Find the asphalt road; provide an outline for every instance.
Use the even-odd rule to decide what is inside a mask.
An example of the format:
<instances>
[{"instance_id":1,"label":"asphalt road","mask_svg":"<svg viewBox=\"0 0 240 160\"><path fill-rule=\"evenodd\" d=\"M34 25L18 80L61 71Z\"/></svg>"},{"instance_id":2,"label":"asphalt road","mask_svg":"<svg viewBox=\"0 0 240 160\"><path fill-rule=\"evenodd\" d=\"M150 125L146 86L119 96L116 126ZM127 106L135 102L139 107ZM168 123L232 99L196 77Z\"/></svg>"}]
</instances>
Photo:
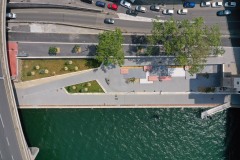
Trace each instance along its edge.
<instances>
[{"instance_id":1,"label":"asphalt road","mask_svg":"<svg viewBox=\"0 0 240 160\"><path fill-rule=\"evenodd\" d=\"M76 43L98 43L98 35L78 34L71 34L43 33L33 33L15 32L8 32L8 41L18 41L37 42L57 42ZM146 39L144 36L134 35L125 35L124 38L124 44L146 44ZM222 42L222 46L234 46L232 47L240 46L240 37L223 37L221 38Z\"/></svg>"},{"instance_id":2,"label":"asphalt road","mask_svg":"<svg viewBox=\"0 0 240 160\"><path fill-rule=\"evenodd\" d=\"M119 27L129 32L150 33L152 27L152 23L148 22L132 21L119 19L116 15L100 14L88 12L76 11L72 11L61 9L54 10L52 9L22 9L18 9L11 11L17 13L17 21L38 21L57 22L78 24L92 26L112 28ZM227 17L220 17L216 16L216 11L223 9L215 8L196 8L192 9L189 9L189 13L186 15L178 15L176 14L172 16L175 20L191 19L197 17L203 17L206 25L211 25L218 24L222 33L225 34L229 34L229 32L234 33L239 33L238 29L240 26L240 21L237 13L237 9L229 9L233 12L231 16ZM150 18L154 18L157 16L162 20L166 20L171 18L171 16L161 14L161 12L157 13L150 11L147 13L139 13L139 16L149 17ZM115 24L111 25L103 23L105 18L115 18ZM122 12L126 12L124 8Z\"/></svg>"},{"instance_id":3,"label":"asphalt road","mask_svg":"<svg viewBox=\"0 0 240 160\"><path fill-rule=\"evenodd\" d=\"M0 160L22 160L21 155L19 148L19 147L15 133L13 122L11 117L10 108L7 97L3 79L1 79L2 75L2 68L0 64L0 85L1 90L0 95L0 122Z\"/></svg>"}]
</instances>

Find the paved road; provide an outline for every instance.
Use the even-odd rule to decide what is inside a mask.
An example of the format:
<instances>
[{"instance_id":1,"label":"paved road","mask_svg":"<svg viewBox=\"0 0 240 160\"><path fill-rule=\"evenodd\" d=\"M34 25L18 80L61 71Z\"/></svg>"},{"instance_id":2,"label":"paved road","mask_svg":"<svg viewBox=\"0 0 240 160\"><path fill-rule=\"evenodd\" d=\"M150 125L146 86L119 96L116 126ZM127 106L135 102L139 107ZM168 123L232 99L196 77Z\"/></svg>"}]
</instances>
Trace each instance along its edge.
<instances>
[{"instance_id":1,"label":"paved road","mask_svg":"<svg viewBox=\"0 0 240 160\"><path fill-rule=\"evenodd\" d=\"M11 41L17 41L36 42L56 42L75 43L98 43L98 35L86 34L71 34L51 33L36 33L16 32L8 32L8 40ZM125 35L124 38L124 44L146 44L146 39L144 36L134 35ZM234 46L232 47L240 46L240 37L230 37L232 38L227 37L223 37L221 38L222 42L222 45L225 46Z\"/></svg>"},{"instance_id":2,"label":"paved road","mask_svg":"<svg viewBox=\"0 0 240 160\"><path fill-rule=\"evenodd\" d=\"M25 10L17 9L12 12L16 12L18 16L16 20L19 21L41 21L54 22L69 23L86 25L90 26L94 26L112 28L119 27L128 32L150 33L152 26L151 19L147 22L132 21L122 20L125 18L119 18L115 15L102 14L96 13L76 11L63 10L43 9ZM204 18L205 24L209 25L218 24L222 33L225 34L229 34L229 32L234 33L239 33L238 29L240 26L240 21L238 17L238 13L236 9L230 9L233 10L233 15L227 17L216 17L216 11L220 9L211 8L200 8L196 9L189 9L189 14L185 16L177 15L172 16L178 20L186 19L190 19L201 16ZM104 24L104 18L108 18L115 18L115 24L112 25ZM162 14L157 13L161 20L165 20L170 19L171 16L162 15ZM156 13L150 13L144 14L151 18L155 18Z\"/></svg>"}]
</instances>

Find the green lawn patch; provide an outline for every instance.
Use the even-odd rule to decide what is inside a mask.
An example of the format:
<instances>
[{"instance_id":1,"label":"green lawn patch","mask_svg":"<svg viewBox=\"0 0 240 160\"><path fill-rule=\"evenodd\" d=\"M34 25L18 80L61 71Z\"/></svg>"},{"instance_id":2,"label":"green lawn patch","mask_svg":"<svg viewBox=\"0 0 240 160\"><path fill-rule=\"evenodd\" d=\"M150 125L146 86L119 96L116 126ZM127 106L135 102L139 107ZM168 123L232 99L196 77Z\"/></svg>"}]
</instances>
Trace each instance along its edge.
<instances>
[{"instance_id":1,"label":"green lawn patch","mask_svg":"<svg viewBox=\"0 0 240 160\"><path fill-rule=\"evenodd\" d=\"M68 92L69 93L104 93L103 89L101 87L96 80L92 81L82 83L69 86L65 87L65 88Z\"/></svg>"},{"instance_id":2,"label":"green lawn patch","mask_svg":"<svg viewBox=\"0 0 240 160\"><path fill-rule=\"evenodd\" d=\"M99 67L100 63L94 59L33 59L29 60L21 60L21 80L24 81L32 80L47 77L64 74L72 72L80 71Z\"/></svg>"}]
</instances>

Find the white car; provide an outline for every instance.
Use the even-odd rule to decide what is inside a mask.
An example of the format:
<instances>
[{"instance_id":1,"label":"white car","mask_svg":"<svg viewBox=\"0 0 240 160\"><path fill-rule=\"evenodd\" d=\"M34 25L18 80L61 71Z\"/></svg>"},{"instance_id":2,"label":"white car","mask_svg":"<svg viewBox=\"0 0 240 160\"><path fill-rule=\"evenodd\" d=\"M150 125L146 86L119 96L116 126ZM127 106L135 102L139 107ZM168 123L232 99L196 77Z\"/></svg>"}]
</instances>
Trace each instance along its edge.
<instances>
[{"instance_id":1,"label":"white car","mask_svg":"<svg viewBox=\"0 0 240 160\"><path fill-rule=\"evenodd\" d=\"M210 7L211 6L211 2L209 1L205 2L201 2L200 6L203 7Z\"/></svg>"},{"instance_id":2,"label":"white car","mask_svg":"<svg viewBox=\"0 0 240 160\"><path fill-rule=\"evenodd\" d=\"M14 13L6 13L6 17L10 19L16 19L16 14Z\"/></svg>"},{"instance_id":3,"label":"white car","mask_svg":"<svg viewBox=\"0 0 240 160\"><path fill-rule=\"evenodd\" d=\"M145 13L147 10L145 7L141 6L136 6L135 10L139 12L141 12Z\"/></svg>"},{"instance_id":4,"label":"white car","mask_svg":"<svg viewBox=\"0 0 240 160\"><path fill-rule=\"evenodd\" d=\"M223 6L223 2L212 2L212 7L214 8L218 8Z\"/></svg>"},{"instance_id":5,"label":"white car","mask_svg":"<svg viewBox=\"0 0 240 160\"><path fill-rule=\"evenodd\" d=\"M186 15L188 12L188 10L186 9L180 9L176 12L180 15Z\"/></svg>"},{"instance_id":6,"label":"white car","mask_svg":"<svg viewBox=\"0 0 240 160\"><path fill-rule=\"evenodd\" d=\"M131 4L130 3L125 1L126 0L121 0L120 3L121 7L122 6L130 9L131 8Z\"/></svg>"},{"instance_id":7,"label":"white car","mask_svg":"<svg viewBox=\"0 0 240 160\"><path fill-rule=\"evenodd\" d=\"M225 2L224 6L227 7L236 7L236 2Z\"/></svg>"},{"instance_id":8,"label":"white car","mask_svg":"<svg viewBox=\"0 0 240 160\"><path fill-rule=\"evenodd\" d=\"M173 15L174 14L174 10L170 9L165 9L165 11L164 9L162 13L166 15Z\"/></svg>"}]
</instances>

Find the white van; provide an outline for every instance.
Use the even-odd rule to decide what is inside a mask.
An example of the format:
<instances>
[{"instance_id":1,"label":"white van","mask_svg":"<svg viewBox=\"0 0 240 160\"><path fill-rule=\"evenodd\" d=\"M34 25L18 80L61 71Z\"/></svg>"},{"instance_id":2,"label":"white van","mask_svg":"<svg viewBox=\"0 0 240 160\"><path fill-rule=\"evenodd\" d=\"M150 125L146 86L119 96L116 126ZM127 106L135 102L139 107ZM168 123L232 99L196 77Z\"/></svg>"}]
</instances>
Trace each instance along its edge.
<instances>
[{"instance_id":1,"label":"white van","mask_svg":"<svg viewBox=\"0 0 240 160\"><path fill-rule=\"evenodd\" d=\"M186 9L180 9L176 12L180 15L186 15L188 12L188 10Z\"/></svg>"}]
</instances>

